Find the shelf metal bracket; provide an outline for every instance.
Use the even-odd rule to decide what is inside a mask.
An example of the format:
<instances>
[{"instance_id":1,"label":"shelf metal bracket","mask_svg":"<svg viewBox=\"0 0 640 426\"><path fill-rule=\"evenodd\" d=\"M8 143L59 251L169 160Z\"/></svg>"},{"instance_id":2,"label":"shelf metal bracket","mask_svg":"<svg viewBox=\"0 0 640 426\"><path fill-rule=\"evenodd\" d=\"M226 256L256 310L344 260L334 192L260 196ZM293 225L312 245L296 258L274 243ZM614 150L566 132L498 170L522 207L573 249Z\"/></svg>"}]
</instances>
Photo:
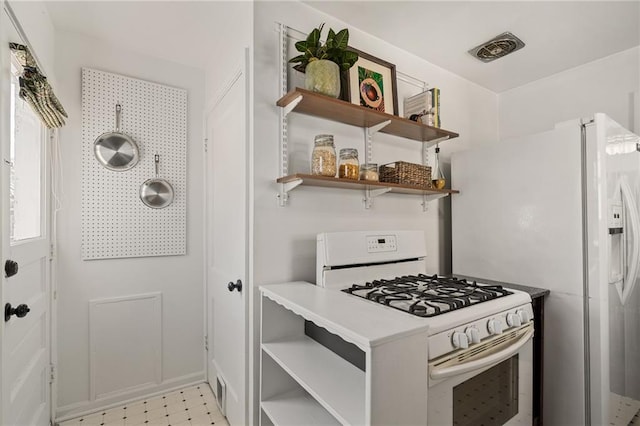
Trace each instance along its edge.
<instances>
[{"instance_id":1,"label":"shelf metal bracket","mask_svg":"<svg viewBox=\"0 0 640 426\"><path fill-rule=\"evenodd\" d=\"M284 107L282 107L284 116L287 117L290 112L302 101L303 97L303 95L299 95L294 99L287 105Z\"/></svg>"},{"instance_id":2,"label":"shelf metal bracket","mask_svg":"<svg viewBox=\"0 0 640 426\"><path fill-rule=\"evenodd\" d=\"M385 127L391 123L391 120L386 120L373 126L367 128L368 131L370 135L372 135L378 132Z\"/></svg>"},{"instance_id":3,"label":"shelf metal bracket","mask_svg":"<svg viewBox=\"0 0 640 426\"><path fill-rule=\"evenodd\" d=\"M424 142L423 145L427 148L433 147L435 145L439 144L439 143L447 140L451 137L447 135L440 138L434 139L427 142Z\"/></svg>"},{"instance_id":4,"label":"shelf metal bracket","mask_svg":"<svg viewBox=\"0 0 640 426\"><path fill-rule=\"evenodd\" d=\"M390 191L391 191L392 188L388 187L385 187L381 188L374 189L366 188L365 191L365 196L363 200L366 209L370 209L372 206L372 202L374 198L384 194Z\"/></svg>"},{"instance_id":5,"label":"shelf metal bracket","mask_svg":"<svg viewBox=\"0 0 640 426\"><path fill-rule=\"evenodd\" d=\"M365 128L365 164L369 164L372 160L372 136L391 123L391 120L387 120L373 126Z\"/></svg>"},{"instance_id":6,"label":"shelf metal bracket","mask_svg":"<svg viewBox=\"0 0 640 426\"><path fill-rule=\"evenodd\" d=\"M372 136L391 123L391 120L385 120L385 121L364 129L365 133L365 164L368 164L372 162ZM372 189L368 187L365 190L365 195L363 201L366 209L370 209L372 206L373 197L374 198L390 191L391 191L391 187Z\"/></svg>"},{"instance_id":7,"label":"shelf metal bracket","mask_svg":"<svg viewBox=\"0 0 640 426\"><path fill-rule=\"evenodd\" d=\"M428 166L429 164L429 155L428 148L429 148L426 143L422 143L422 165L424 166ZM429 201L428 196L427 194L423 194L423 198L422 202L423 212L429 211L428 210L428 206L430 199Z\"/></svg>"},{"instance_id":8,"label":"shelf metal bracket","mask_svg":"<svg viewBox=\"0 0 640 426\"><path fill-rule=\"evenodd\" d=\"M286 206L288 199L288 193L299 185L303 183L303 179L297 179L284 183L280 183L280 188L279 192L277 196L280 208Z\"/></svg>"},{"instance_id":9,"label":"shelf metal bracket","mask_svg":"<svg viewBox=\"0 0 640 426\"><path fill-rule=\"evenodd\" d=\"M428 211L428 204L433 201L449 196L449 194L447 193L439 193L435 194L427 194L423 195L423 200L422 204L424 212Z\"/></svg>"},{"instance_id":10,"label":"shelf metal bracket","mask_svg":"<svg viewBox=\"0 0 640 426\"><path fill-rule=\"evenodd\" d=\"M288 121L287 116L302 99L302 95L285 107L280 108L279 115L280 122L279 137L279 176L288 176ZM278 51L280 78L279 81L279 90L282 97L286 94L288 86L287 77L287 51L288 43L287 26L280 23L278 24L279 34L279 42ZM277 196L280 207L284 207L287 204L289 191L301 183L301 181L294 185L295 181L280 184L279 191Z\"/></svg>"}]
</instances>

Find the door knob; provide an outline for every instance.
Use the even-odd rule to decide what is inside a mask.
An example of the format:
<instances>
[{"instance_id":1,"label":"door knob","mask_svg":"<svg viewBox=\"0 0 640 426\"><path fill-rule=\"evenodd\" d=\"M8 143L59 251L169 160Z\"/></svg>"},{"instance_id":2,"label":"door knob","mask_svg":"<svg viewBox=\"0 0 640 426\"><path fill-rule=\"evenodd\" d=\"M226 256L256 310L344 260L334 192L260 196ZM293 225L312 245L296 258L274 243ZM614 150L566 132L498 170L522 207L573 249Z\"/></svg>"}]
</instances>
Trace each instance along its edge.
<instances>
[{"instance_id":1,"label":"door knob","mask_svg":"<svg viewBox=\"0 0 640 426\"><path fill-rule=\"evenodd\" d=\"M16 315L19 318L25 317L29 311L30 313L30 308L25 304L21 304L14 308L10 303L6 303L5 308L5 322L9 321L12 315Z\"/></svg>"},{"instance_id":2,"label":"door knob","mask_svg":"<svg viewBox=\"0 0 640 426\"><path fill-rule=\"evenodd\" d=\"M5 274L7 278L8 278L17 274L18 272L18 263L12 260L8 259L5 263Z\"/></svg>"},{"instance_id":3,"label":"door knob","mask_svg":"<svg viewBox=\"0 0 640 426\"><path fill-rule=\"evenodd\" d=\"M242 281L240 280L236 280L238 281L234 284L233 282L229 282L227 287L230 292L232 292L235 288L239 292L243 291L242 290Z\"/></svg>"}]
</instances>

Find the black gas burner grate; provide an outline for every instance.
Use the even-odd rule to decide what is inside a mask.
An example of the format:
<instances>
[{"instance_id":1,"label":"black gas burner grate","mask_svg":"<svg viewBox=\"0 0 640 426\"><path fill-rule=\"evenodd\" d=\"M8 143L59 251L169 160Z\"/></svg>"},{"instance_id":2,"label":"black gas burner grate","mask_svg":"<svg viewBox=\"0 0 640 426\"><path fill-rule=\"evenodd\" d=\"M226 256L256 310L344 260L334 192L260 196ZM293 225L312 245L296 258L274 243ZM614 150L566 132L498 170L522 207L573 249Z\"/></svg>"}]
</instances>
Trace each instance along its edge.
<instances>
[{"instance_id":1,"label":"black gas burner grate","mask_svg":"<svg viewBox=\"0 0 640 426\"><path fill-rule=\"evenodd\" d=\"M470 282L465 279L458 279L454 277L430 276L420 274L387 279L375 280L362 285L355 284L342 291L422 317L431 317L465 307L513 294L499 285L479 284L475 281Z\"/></svg>"}]
</instances>

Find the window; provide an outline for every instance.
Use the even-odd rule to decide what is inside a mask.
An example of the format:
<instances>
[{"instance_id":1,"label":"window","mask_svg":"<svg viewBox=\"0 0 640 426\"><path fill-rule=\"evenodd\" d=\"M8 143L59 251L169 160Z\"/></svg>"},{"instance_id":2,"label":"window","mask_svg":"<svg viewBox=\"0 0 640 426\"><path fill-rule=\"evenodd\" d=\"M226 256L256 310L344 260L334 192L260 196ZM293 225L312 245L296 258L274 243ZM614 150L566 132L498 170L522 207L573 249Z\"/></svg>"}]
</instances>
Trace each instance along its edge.
<instances>
[{"instance_id":1,"label":"window","mask_svg":"<svg viewBox=\"0 0 640 426\"><path fill-rule=\"evenodd\" d=\"M45 130L41 121L28 104L19 97L20 86L19 77L22 71L22 67L12 54L11 73L11 111L10 125L11 129L10 148L10 239L11 243L39 237L43 235L44 179L43 171Z\"/></svg>"}]
</instances>

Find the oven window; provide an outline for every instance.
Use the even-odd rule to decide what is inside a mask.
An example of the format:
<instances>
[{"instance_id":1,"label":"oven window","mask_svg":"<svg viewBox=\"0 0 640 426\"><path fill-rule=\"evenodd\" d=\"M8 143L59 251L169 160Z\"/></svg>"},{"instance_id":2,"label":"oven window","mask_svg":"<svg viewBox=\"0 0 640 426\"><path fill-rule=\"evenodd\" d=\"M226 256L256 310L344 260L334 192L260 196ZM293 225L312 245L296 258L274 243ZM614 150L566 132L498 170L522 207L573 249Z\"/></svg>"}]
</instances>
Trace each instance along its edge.
<instances>
[{"instance_id":1,"label":"oven window","mask_svg":"<svg viewBox=\"0 0 640 426\"><path fill-rule=\"evenodd\" d=\"M453 425L462 426L501 426L518 413L518 356L516 355L453 388Z\"/></svg>"}]
</instances>

